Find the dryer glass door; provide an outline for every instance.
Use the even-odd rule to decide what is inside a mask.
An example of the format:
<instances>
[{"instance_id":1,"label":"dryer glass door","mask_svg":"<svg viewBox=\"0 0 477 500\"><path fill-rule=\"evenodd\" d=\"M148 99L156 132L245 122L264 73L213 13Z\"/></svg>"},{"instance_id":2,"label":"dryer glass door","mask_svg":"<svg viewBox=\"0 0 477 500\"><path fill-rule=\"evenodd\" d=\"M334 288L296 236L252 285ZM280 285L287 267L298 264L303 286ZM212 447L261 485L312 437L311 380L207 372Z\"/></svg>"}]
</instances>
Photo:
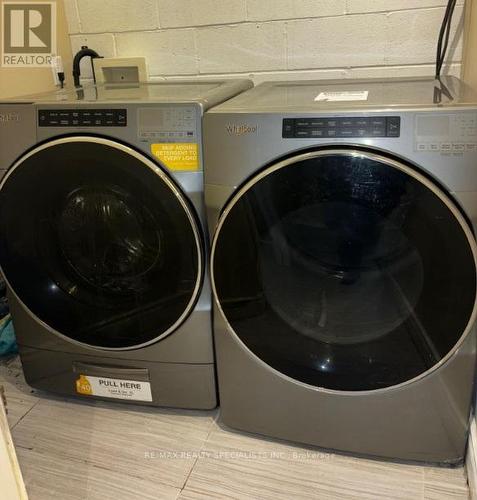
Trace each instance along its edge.
<instances>
[{"instance_id":1,"label":"dryer glass door","mask_svg":"<svg viewBox=\"0 0 477 500\"><path fill-rule=\"evenodd\" d=\"M31 314L57 333L84 344L106 348L131 348L151 343L173 331L187 316L197 299L202 280L203 258L198 226L191 208L178 188L160 168L140 153L110 140L90 137L71 137L53 141L31 151L14 165L2 182L0 193L0 264L11 289Z\"/></svg>"},{"instance_id":2,"label":"dryer glass door","mask_svg":"<svg viewBox=\"0 0 477 500\"><path fill-rule=\"evenodd\" d=\"M383 156L348 150L323 150L290 159L266 169L245 185L229 203L221 217L213 246L213 286L221 310L238 339L256 356L275 369L296 380L326 389L352 391L381 389L403 383L423 375L452 353L469 328L475 305L476 289L475 242L465 219L452 201L433 183L414 169Z\"/></svg>"}]
</instances>

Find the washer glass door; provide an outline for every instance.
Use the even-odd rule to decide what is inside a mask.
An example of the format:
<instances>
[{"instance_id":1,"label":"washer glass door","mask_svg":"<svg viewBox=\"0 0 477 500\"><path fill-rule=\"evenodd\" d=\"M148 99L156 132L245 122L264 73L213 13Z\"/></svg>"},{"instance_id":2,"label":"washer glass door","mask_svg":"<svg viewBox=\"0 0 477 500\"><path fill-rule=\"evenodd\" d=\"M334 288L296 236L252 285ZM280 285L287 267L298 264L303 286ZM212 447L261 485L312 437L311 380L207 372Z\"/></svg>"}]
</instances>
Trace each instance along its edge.
<instances>
[{"instance_id":1,"label":"washer glass door","mask_svg":"<svg viewBox=\"0 0 477 500\"><path fill-rule=\"evenodd\" d=\"M177 187L157 165L136 151L107 139L88 137L71 137L56 140L36 148L18 161L7 174L0 188L0 264L10 287L29 312L57 333L84 344L106 348L131 348L151 343L173 331L186 317L195 303L202 280L202 250L198 227L192 210Z\"/></svg>"},{"instance_id":2,"label":"washer glass door","mask_svg":"<svg viewBox=\"0 0 477 500\"><path fill-rule=\"evenodd\" d=\"M423 374L449 355L468 328L474 310L476 291L475 243L467 223L452 201L432 182L412 168L383 156L351 150L323 150L292 158L266 169L240 189L222 213L213 244L213 287L221 310L230 326L246 347L267 364L293 379L322 388L351 391L379 389L403 383Z\"/></svg>"}]
</instances>

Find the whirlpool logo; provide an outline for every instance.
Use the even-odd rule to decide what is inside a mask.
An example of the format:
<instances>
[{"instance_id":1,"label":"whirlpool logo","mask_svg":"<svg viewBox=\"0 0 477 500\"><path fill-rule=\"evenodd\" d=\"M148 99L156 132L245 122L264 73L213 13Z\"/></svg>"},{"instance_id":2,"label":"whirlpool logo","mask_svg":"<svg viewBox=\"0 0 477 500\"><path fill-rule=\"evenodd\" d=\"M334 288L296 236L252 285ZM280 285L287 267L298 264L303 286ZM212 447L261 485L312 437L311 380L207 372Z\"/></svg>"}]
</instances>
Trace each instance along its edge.
<instances>
[{"instance_id":1,"label":"whirlpool logo","mask_svg":"<svg viewBox=\"0 0 477 500\"><path fill-rule=\"evenodd\" d=\"M232 135L240 136L257 133L258 129L258 125L238 124L227 124L226 127L227 132Z\"/></svg>"},{"instance_id":2,"label":"whirlpool logo","mask_svg":"<svg viewBox=\"0 0 477 500\"><path fill-rule=\"evenodd\" d=\"M19 114L15 113L0 113L0 125L5 124L11 122L19 122L20 118Z\"/></svg>"},{"instance_id":3,"label":"whirlpool logo","mask_svg":"<svg viewBox=\"0 0 477 500\"><path fill-rule=\"evenodd\" d=\"M1 65L8 67L38 67L51 65L51 58L56 52L56 2L4 1L2 5L2 42Z\"/></svg>"}]
</instances>

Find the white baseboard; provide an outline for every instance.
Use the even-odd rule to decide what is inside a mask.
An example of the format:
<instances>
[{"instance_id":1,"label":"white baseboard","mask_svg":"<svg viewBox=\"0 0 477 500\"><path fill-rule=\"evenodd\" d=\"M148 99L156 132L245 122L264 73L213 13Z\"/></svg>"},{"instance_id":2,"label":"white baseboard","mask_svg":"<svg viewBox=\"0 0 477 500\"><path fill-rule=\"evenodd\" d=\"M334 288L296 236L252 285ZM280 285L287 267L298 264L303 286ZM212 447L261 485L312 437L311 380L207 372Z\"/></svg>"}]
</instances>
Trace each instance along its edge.
<instances>
[{"instance_id":1,"label":"white baseboard","mask_svg":"<svg viewBox=\"0 0 477 500\"><path fill-rule=\"evenodd\" d=\"M476 418L477 417L473 416L471 421L467 453L466 460L466 470L469 487L470 495L470 500L477 500L477 431Z\"/></svg>"},{"instance_id":2,"label":"white baseboard","mask_svg":"<svg viewBox=\"0 0 477 500\"><path fill-rule=\"evenodd\" d=\"M3 400L3 389L0 395L0 482L2 490L1 498L7 500L28 500L27 494L23 480L9 428Z\"/></svg>"}]
</instances>

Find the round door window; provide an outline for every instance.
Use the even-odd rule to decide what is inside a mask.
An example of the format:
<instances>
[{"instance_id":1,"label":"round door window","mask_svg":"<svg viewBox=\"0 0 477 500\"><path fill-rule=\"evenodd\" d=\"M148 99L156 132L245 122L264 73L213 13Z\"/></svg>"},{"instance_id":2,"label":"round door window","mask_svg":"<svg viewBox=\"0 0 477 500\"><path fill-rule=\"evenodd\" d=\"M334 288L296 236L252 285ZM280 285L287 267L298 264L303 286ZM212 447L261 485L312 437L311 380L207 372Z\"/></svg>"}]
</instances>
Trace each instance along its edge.
<instances>
[{"instance_id":1,"label":"round door window","mask_svg":"<svg viewBox=\"0 0 477 500\"><path fill-rule=\"evenodd\" d=\"M404 383L431 369L453 349L464 333L472 315L476 297L476 272L473 236L458 209L436 186L411 168L384 157L360 152L327 150L303 155L269 168L245 185L227 206L220 220L213 247L213 280L217 301L230 326L246 347L267 364L293 379L322 388L350 391L373 390Z\"/></svg>"},{"instance_id":2,"label":"round door window","mask_svg":"<svg viewBox=\"0 0 477 500\"><path fill-rule=\"evenodd\" d=\"M186 318L197 298L202 278L202 252L197 223L191 209L178 189L163 171L150 160L131 149L106 139L77 137L57 140L35 149L14 165L2 184L0 192L0 264L10 287L31 313L58 333L81 343L106 348L130 348L150 343L174 330Z\"/></svg>"}]
</instances>

